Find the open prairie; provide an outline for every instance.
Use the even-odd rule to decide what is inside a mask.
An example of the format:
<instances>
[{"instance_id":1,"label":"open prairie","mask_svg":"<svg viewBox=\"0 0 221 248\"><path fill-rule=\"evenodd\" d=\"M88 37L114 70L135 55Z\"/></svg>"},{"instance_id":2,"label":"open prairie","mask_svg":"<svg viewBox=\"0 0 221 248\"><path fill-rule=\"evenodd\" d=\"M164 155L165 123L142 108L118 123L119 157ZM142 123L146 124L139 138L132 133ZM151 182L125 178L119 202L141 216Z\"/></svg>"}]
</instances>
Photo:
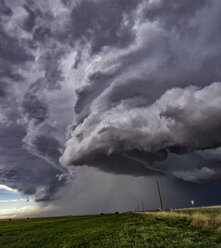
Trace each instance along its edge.
<instances>
[{"instance_id":1,"label":"open prairie","mask_svg":"<svg viewBox=\"0 0 221 248\"><path fill-rule=\"evenodd\" d=\"M129 248L160 247L164 248L168 247L173 248L211 248L220 247L221 235L217 230L210 226L204 227L192 224L192 220L187 217L188 213L179 216L176 210L168 211L168 215L164 214L165 212L128 213L118 214L110 214L87 216L63 217L16 220L6 221L0 222L0 248L75 248L73 247L91 248L105 247L110 248L120 247Z\"/></svg>"}]
</instances>

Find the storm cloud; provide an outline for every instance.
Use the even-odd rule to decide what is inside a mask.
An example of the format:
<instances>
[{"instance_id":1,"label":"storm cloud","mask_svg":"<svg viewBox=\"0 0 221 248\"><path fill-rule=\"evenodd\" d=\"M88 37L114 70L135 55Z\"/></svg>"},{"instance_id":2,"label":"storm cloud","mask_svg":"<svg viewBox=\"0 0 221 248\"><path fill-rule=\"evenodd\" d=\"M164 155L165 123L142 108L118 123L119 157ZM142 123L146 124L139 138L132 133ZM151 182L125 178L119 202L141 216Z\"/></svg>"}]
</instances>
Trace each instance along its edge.
<instances>
[{"instance_id":1,"label":"storm cloud","mask_svg":"<svg viewBox=\"0 0 221 248\"><path fill-rule=\"evenodd\" d=\"M46 37L39 30L43 23L47 26L51 10L42 11L42 8L30 1L17 3L10 1L5 2L1 0L1 19L0 28L1 38L0 42L1 50L1 55L0 62L1 66L0 105L1 144L0 151L1 155L0 164L0 182L27 194L34 194L37 201L47 200L51 199L59 188L66 184L71 174L59 164L58 160L61 155L62 148L65 137L65 128L68 123L67 118L62 120L57 123L55 113L59 108L54 108L53 104L60 96L60 84L62 77L58 64L63 49L58 49L56 45L56 41L51 40L51 44L47 47L45 43Z\"/></svg>"},{"instance_id":2,"label":"storm cloud","mask_svg":"<svg viewBox=\"0 0 221 248\"><path fill-rule=\"evenodd\" d=\"M219 132L221 120L221 100L220 96L221 92L221 83L215 83L201 89L197 87L191 86L187 88L176 88L166 91L159 100L147 107L139 107L131 108L130 104L125 101L110 110L103 112L95 112L85 119L83 123L76 128L67 144L67 148L63 156L64 160L60 160L65 164L92 164L98 166L101 155L105 156L106 161L110 161L114 154L118 154L121 158L125 158L125 162L119 159L110 163L108 169L115 171L116 163L119 172L122 170L125 164L127 165L124 169L125 173L130 172L129 165L127 159L134 161L149 169L155 170L164 171L164 167L154 166L154 161L163 160L167 159L168 153L183 154L190 154L197 150L217 149L221 144L221 137ZM218 174L220 178L220 171L219 169L213 173ZM211 175L208 168L208 179ZM198 172L193 167L194 173ZM104 164L108 162L102 161ZM134 166L140 167L135 164Z\"/></svg>"},{"instance_id":3,"label":"storm cloud","mask_svg":"<svg viewBox=\"0 0 221 248\"><path fill-rule=\"evenodd\" d=\"M146 176L165 176L193 183L220 181L221 177L220 163L221 135L220 131L221 115L221 49L220 16L221 4L219 0L210 1L154 0L92 0L72 0L6 1L0 0L0 179L0 184L5 184L26 194L35 194L37 200L51 200L59 195L60 190L72 182L80 166L86 166L117 175Z\"/></svg>"},{"instance_id":4,"label":"storm cloud","mask_svg":"<svg viewBox=\"0 0 221 248\"><path fill-rule=\"evenodd\" d=\"M121 10L125 17L125 24L118 19L118 15L111 14L113 24L115 19L127 29L126 23L130 23L131 38L123 47L118 46L120 36L117 43L109 44L101 43L94 56L94 41L89 35L86 41L90 44L88 51L89 62L84 61L83 55L77 69L84 72L80 77L81 85L76 89L77 99L75 106L75 114L73 123L69 130L70 137L66 144L66 148L60 160L65 166L90 165L109 172L139 175L150 174L168 174L187 181L201 181L220 180L219 157L215 163L206 154L216 152L220 145L220 95L221 91L220 76L220 35L216 32L217 26L220 21L218 10L221 6L218 1L169 1L139 1L130 9L132 2L126 1L129 8ZM88 8L96 5L96 12L105 1L97 1L89 3L82 1L74 7L80 10L84 5L84 11ZM98 27L103 27L109 19L109 14L99 26L100 17L91 11L89 17L92 23ZM89 23L81 21L79 25L86 25L79 30L87 30ZM100 33L96 28L91 28L96 34L98 38ZM146 173L139 170L143 167Z\"/></svg>"}]
</instances>

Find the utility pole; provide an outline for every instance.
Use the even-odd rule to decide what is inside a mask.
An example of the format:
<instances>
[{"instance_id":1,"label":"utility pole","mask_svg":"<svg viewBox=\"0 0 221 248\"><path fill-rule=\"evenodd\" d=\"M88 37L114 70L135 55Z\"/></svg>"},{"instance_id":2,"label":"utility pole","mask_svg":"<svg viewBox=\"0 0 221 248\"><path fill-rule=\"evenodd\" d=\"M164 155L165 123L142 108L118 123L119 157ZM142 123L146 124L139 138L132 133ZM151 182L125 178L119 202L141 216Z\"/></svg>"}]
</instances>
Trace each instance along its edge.
<instances>
[{"instance_id":1,"label":"utility pole","mask_svg":"<svg viewBox=\"0 0 221 248\"><path fill-rule=\"evenodd\" d=\"M157 186L160 200L161 208L163 210L164 210L163 205L161 194L159 184L157 179Z\"/></svg>"},{"instance_id":2,"label":"utility pole","mask_svg":"<svg viewBox=\"0 0 221 248\"><path fill-rule=\"evenodd\" d=\"M142 212L144 212L144 203L142 199Z\"/></svg>"}]
</instances>

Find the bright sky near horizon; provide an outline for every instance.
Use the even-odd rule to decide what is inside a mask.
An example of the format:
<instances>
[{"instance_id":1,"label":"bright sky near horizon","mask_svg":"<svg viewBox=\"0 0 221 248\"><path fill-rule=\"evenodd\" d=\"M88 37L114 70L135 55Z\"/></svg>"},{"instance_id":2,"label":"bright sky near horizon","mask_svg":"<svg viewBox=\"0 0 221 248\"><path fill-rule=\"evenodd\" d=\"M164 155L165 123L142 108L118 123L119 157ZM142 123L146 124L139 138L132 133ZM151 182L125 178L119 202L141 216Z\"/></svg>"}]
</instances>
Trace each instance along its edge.
<instances>
[{"instance_id":1,"label":"bright sky near horizon","mask_svg":"<svg viewBox=\"0 0 221 248\"><path fill-rule=\"evenodd\" d=\"M19 192L18 191L4 185L0 185L0 219L3 218L9 218L23 216L25 211L27 215L34 209L36 210L38 206L38 203L34 202L34 200L32 196L25 195Z\"/></svg>"}]
</instances>

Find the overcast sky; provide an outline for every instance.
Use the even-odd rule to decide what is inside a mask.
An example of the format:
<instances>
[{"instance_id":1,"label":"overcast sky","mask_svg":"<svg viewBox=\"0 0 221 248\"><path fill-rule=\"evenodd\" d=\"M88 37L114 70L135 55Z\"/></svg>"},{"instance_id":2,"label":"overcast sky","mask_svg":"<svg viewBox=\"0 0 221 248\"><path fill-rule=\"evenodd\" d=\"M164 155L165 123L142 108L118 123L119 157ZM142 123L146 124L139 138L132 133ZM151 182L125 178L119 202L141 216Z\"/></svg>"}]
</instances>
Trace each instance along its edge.
<instances>
[{"instance_id":1,"label":"overcast sky","mask_svg":"<svg viewBox=\"0 0 221 248\"><path fill-rule=\"evenodd\" d=\"M221 204L221 67L221 0L54 0L0 0L0 210L0 216L52 215L94 213L120 210L121 211L140 209L142 199L148 209L159 208L159 202L156 189L156 180L160 182L165 207L188 207L193 199L197 205Z\"/></svg>"}]
</instances>

